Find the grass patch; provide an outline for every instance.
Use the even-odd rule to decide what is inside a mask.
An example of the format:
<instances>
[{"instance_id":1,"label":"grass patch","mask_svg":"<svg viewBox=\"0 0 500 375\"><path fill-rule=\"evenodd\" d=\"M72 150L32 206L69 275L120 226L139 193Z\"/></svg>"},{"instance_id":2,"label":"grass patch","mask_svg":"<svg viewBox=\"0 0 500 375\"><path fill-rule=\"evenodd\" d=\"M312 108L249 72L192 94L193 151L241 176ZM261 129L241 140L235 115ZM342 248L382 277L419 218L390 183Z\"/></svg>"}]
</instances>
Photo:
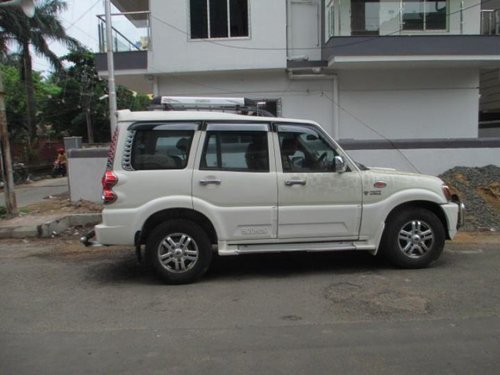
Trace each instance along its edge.
<instances>
[{"instance_id":1,"label":"grass patch","mask_svg":"<svg viewBox=\"0 0 500 375\"><path fill-rule=\"evenodd\" d=\"M7 215L7 211L6 207L2 206L0 206L0 219L6 219ZM20 215L27 215L31 213L31 209L27 207L23 207L18 210Z\"/></svg>"}]
</instances>

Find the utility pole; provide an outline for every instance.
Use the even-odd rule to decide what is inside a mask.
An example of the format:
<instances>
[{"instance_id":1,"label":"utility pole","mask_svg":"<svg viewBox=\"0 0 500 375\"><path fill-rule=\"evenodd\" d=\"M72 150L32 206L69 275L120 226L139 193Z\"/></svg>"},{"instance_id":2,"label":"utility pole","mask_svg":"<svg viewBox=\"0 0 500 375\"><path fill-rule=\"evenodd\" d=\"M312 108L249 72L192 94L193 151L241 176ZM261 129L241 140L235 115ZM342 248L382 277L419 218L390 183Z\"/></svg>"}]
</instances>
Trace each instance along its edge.
<instances>
[{"instance_id":1,"label":"utility pole","mask_svg":"<svg viewBox=\"0 0 500 375\"><path fill-rule=\"evenodd\" d=\"M107 55L108 84L109 104L111 134L113 134L116 127L116 121L117 123L116 114L117 109L116 98L116 93L114 71L113 44L111 13L111 7L110 0L105 0L105 9L106 31Z\"/></svg>"},{"instance_id":2,"label":"utility pole","mask_svg":"<svg viewBox=\"0 0 500 375\"><path fill-rule=\"evenodd\" d=\"M8 140L7 120L5 108L5 103L4 99L5 95L3 84L3 79L1 71L0 73L0 133L1 151L2 173L4 184L4 189L5 205L8 217L16 216L18 213L16 198L14 188L14 184L12 164L9 139Z\"/></svg>"}]
</instances>

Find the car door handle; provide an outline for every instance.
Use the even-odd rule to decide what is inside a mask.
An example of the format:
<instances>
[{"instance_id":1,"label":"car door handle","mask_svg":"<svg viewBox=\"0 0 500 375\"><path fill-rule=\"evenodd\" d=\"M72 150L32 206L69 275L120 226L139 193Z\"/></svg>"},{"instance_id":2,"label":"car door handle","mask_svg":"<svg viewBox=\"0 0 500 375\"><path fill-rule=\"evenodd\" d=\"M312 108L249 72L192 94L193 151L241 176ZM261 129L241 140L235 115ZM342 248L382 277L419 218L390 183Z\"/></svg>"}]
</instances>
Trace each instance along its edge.
<instances>
[{"instance_id":1,"label":"car door handle","mask_svg":"<svg viewBox=\"0 0 500 375\"><path fill-rule=\"evenodd\" d=\"M198 182L200 182L200 184L205 186L209 184L221 185L221 180L219 179L202 179Z\"/></svg>"},{"instance_id":2,"label":"car door handle","mask_svg":"<svg viewBox=\"0 0 500 375\"><path fill-rule=\"evenodd\" d=\"M299 185L306 185L306 180L298 179L292 179L290 180L286 180L285 183L286 186Z\"/></svg>"}]
</instances>

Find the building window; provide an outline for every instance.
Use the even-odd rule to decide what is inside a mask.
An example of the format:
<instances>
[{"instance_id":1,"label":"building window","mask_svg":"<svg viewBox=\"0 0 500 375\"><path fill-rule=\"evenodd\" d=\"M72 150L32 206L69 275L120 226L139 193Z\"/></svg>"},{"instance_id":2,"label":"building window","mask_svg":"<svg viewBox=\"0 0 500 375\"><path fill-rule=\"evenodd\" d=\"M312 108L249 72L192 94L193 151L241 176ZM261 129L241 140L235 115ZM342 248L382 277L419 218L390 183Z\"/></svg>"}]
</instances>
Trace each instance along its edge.
<instances>
[{"instance_id":1,"label":"building window","mask_svg":"<svg viewBox=\"0 0 500 375\"><path fill-rule=\"evenodd\" d=\"M325 10L325 39L327 40L334 36L335 36L335 0L327 0Z\"/></svg>"},{"instance_id":2,"label":"building window","mask_svg":"<svg viewBox=\"0 0 500 375\"><path fill-rule=\"evenodd\" d=\"M379 32L381 24L380 16L381 12L381 5L379 0L351 0L351 35L379 35Z\"/></svg>"},{"instance_id":3,"label":"building window","mask_svg":"<svg viewBox=\"0 0 500 375\"><path fill-rule=\"evenodd\" d=\"M191 39L225 38L244 37L249 36L248 27L248 0L190 0L190 5Z\"/></svg>"},{"instance_id":4,"label":"building window","mask_svg":"<svg viewBox=\"0 0 500 375\"><path fill-rule=\"evenodd\" d=\"M402 30L415 31L422 30L420 31L447 30L447 0L403 0L402 15Z\"/></svg>"}]
</instances>

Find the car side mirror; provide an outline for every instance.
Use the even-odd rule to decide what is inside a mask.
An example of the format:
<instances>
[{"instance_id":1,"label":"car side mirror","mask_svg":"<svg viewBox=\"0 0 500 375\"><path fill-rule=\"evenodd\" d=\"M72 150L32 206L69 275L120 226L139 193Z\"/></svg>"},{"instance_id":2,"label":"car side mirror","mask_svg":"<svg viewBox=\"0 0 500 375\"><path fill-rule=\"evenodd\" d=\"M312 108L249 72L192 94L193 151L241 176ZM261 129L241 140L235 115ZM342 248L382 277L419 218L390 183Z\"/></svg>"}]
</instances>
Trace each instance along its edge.
<instances>
[{"instance_id":1,"label":"car side mirror","mask_svg":"<svg viewBox=\"0 0 500 375\"><path fill-rule=\"evenodd\" d=\"M347 166L344 160L341 156L335 156L334 160L335 170L335 171L339 173L342 173L346 172L347 168Z\"/></svg>"}]
</instances>

